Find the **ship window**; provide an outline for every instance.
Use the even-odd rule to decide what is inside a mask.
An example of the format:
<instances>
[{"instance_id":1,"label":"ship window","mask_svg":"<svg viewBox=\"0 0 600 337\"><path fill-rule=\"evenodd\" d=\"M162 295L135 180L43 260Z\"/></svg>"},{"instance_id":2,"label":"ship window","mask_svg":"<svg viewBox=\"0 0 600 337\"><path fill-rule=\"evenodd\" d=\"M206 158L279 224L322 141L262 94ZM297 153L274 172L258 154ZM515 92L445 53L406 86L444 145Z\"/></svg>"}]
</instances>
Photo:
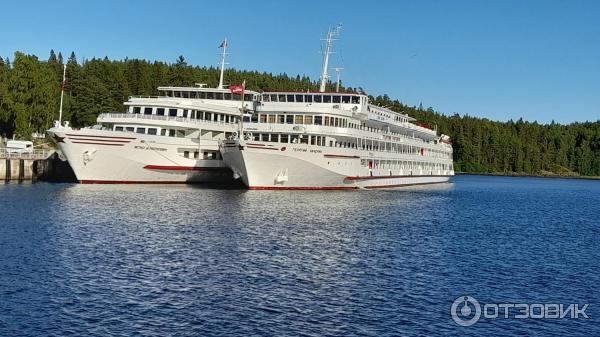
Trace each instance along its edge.
<instances>
[{"instance_id":1,"label":"ship window","mask_svg":"<svg viewBox=\"0 0 600 337\"><path fill-rule=\"evenodd\" d=\"M278 115L277 119L278 117L278 119L277 123L282 124L286 123L285 122L285 115Z\"/></svg>"},{"instance_id":2,"label":"ship window","mask_svg":"<svg viewBox=\"0 0 600 337\"><path fill-rule=\"evenodd\" d=\"M276 115L268 115L268 123L275 123Z\"/></svg>"},{"instance_id":3,"label":"ship window","mask_svg":"<svg viewBox=\"0 0 600 337\"><path fill-rule=\"evenodd\" d=\"M311 115L307 115L305 116L305 120L304 124L311 125L309 124L313 124L313 116Z\"/></svg>"},{"instance_id":4,"label":"ship window","mask_svg":"<svg viewBox=\"0 0 600 337\"><path fill-rule=\"evenodd\" d=\"M317 125L322 125L322 116L315 116L314 119L314 124Z\"/></svg>"},{"instance_id":5,"label":"ship window","mask_svg":"<svg viewBox=\"0 0 600 337\"><path fill-rule=\"evenodd\" d=\"M304 144L308 144L308 135L300 135L299 137L300 143Z\"/></svg>"},{"instance_id":6,"label":"ship window","mask_svg":"<svg viewBox=\"0 0 600 337\"><path fill-rule=\"evenodd\" d=\"M160 132L161 136L165 136L166 135L166 131L168 130L165 129L161 129L161 134Z\"/></svg>"},{"instance_id":7,"label":"ship window","mask_svg":"<svg viewBox=\"0 0 600 337\"><path fill-rule=\"evenodd\" d=\"M350 103L350 96L342 96L342 103L346 103L346 104Z\"/></svg>"},{"instance_id":8,"label":"ship window","mask_svg":"<svg viewBox=\"0 0 600 337\"><path fill-rule=\"evenodd\" d=\"M184 109L182 115L182 117L187 118L188 116L188 110L186 109Z\"/></svg>"},{"instance_id":9,"label":"ship window","mask_svg":"<svg viewBox=\"0 0 600 337\"><path fill-rule=\"evenodd\" d=\"M251 118L251 122L256 123L258 122L258 114L252 114Z\"/></svg>"},{"instance_id":10,"label":"ship window","mask_svg":"<svg viewBox=\"0 0 600 337\"><path fill-rule=\"evenodd\" d=\"M329 95L324 95L323 98L323 103L331 103L331 96Z\"/></svg>"},{"instance_id":11,"label":"ship window","mask_svg":"<svg viewBox=\"0 0 600 337\"><path fill-rule=\"evenodd\" d=\"M207 95L206 98L209 99L214 99L214 92L207 92L206 95Z\"/></svg>"},{"instance_id":12,"label":"ship window","mask_svg":"<svg viewBox=\"0 0 600 337\"><path fill-rule=\"evenodd\" d=\"M188 151L184 151L184 156L185 158L189 158L189 156L190 152Z\"/></svg>"},{"instance_id":13,"label":"ship window","mask_svg":"<svg viewBox=\"0 0 600 337\"><path fill-rule=\"evenodd\" d=\"M219 100L223 100L223 93L215 93L215 99Z\"/></svg>"},{"instance_id":14,"label":"ship window","mask_svg":"<svg viewBox=\"0 0 600 337\"><path fill-rule=\"evenodd\" d=\"M270 97L270 101L273 102L278 102L277 95L275 94L271 94Z\"/></svg>"},{"instance_id":15,"label":"ship window","mask_svg":"<svg viewBox=\"0 0 600 337\"><path fill-rule=\"evenodd\" d=\"M310 144L312 145L316 145L316 142L317 136L311 136L310 139Z\"/></svg>"},{"instance_id":16,"label":"ship window","mask_svg":"<svg viewBox=\"0 0 600 337\"><path fill-rule=\"evenodd\" d=\"M148 132L146 132L150 135L157 135L157 129L155 128L148 128Z\"/></svg>"},{"instance_id":17,"label":"ship window","mask_svg":"<svg viewBox=\"0 0 600 337\"><path fill-rule=\"evenodd\" d=\"M152 113L152 108L150 107L145 107L144 110L144 114L147 115L151 115Z\"/></svg>"},{"instance_id":18,"label":"ship window","mask_svg":"<svg viewBox=\"0 0 600 337\"><path fill-rule=\"evenodd\" d=\"M169 109L169 116L174 117L178 116L177 115L177 109Z\"/></svg>"},{"instance_id":19,"label":"ship window","mask_svg":"<svg viewBox=\"0 0 600 337\"><path fill-rule=\"evenodd\" d=\"M169 131L169 137L175 137L175 130L171 129Z\"/></svg>"},{"instance_id":20,"label":"ship window","mask_svg":"<svg viewBox=\"0 0 600 337\"><path fill-rule=\"evenodd\" d=\"M244 96L244 100L247 101L252 101L253 99L253 95L251 94L245 94Z\"/></svg>"},{"instance_id":21,"label":"ship window","mask_svg":"<svg viewBox=\"0 0 600 337\"><path fill-rule=\"evenodd\" d=\"M295 124L303 124L303 115L295 115Z\"/></svg>"},{"instance_id":22,"label":"ship window","mask_svg":"<svg viewBox=\"0 0 600 337\"><path fill-rule=\"evenodd\" d=\"M206 112L205 115L205 119L208 120L212 120L212 113L208 112Z\"/></svg>"},{"instance_id":23,"label":"ship window","mask_svg":"<svg viewBox=\"0 0 600 337\"><path fill-rule=\"evenodd\" d=\"M232 100L236 101L240 101L241 99L241 95L239 94L232 94Z\"/></svg>"},{"instance_id":24,"label":"ship window","mask_svg":"<svg viewBox=\"0 0 600 337\"><path fill-rule=\"evenodd\" d=\"M329 126L330 126L330 118L329 116L325 116L325 121L324 125Z\"/></svg>"},{"instance_id":25,"label":"ship window","mask_svg":"<svg viewBox=\"0 0 600 337\"><path fill-rule=\"evenodd\" d=\"M259 119L260 121L260 123L266 123L267 121L267 116L263 114L261 114Z\"/></svg>"},{"instance_id":26,"label":"ship window","mask_svg":"<svg viewBox=\"0 0 600 337\"><path fill-rule=\"evenodd\" d=\"M134 127L126 127L125 129L127 130L125 131L132 132L134 131Z\"/></svg>"},{"instance_id":27,"label":"ship window","mask_svg":"<svg viewBox=\"0 0 600 337\"><path fill-rule=\"evenodd\" d=\"M286 124L293 124L293 115L286 115Z\"/></svg>"},{"instance_id":28,"label":"ship window","mask_svg":"<svg viewBox=\"0 0 600 337\"><path fill-rule=\"evenodd\" d=\"M199 92L198 95L199 93L198 97L201 99L206 99L206 92Z\"/></svg>"},{"instance_id":29,"label":"ship window","mask_svg":"<svg viewBox=\"0 0 600 337\"><path fill-rule=\"evenodd\" d=\"M190 92L190 98L197 99L198 97L198 92Z\"/></svg>"},{"instance_id":30,"label":"ship window","mask_svg":"<svg viewBox=\"0 0 600 337\"><path fill-rule=\"evenodd\" d=\"M117 126L116 128L115 126L115 131L123 131L123 127L121 126Z\"/></svg>"},{"instance_id":31,"label":"ship window","mask_svg":"<svg viewBox=\"0 0 600 337\"><path fill-rule=\"evenodd\" d=\"M323 96L321 95L314 95L314 102L317 103L321 103L322 101Z\"/></svg>"},{"instance_id":32,"label":"ship window","mask_svg":"<svg viewBox=\"0 0 600 337\"><path fill-rule=\"evenodd\" d=\"M260 134L253 134L253 140L255 141L259 141L260 139Z\"/></svg>"},{"instance_id":33,"label":"ship window","mask_svg":"<svg viewBox=\"0 0 600 337\"><path fill-rule=\"evenodd\" d=\"M288 143L289 141L288 134L281 134L280 137L280 142L283 143Z\"/></svg>"},{"instance_id":34,"label":"ship window","mask_svg":"<svg viewBox=\"0 0 600 337\"><path fill-rule=\"evenodd\" d=\"M182 93L182 97L185 98L189 98L189 92L185 91L183 92Z\"/></svg>"},{"instance_id":35,"label":"ship window","mask_svg":"<svg viewBox=\"0 0 600 337\"><path fill-rule=\"evenodd\" d=\"M231 100L232 98L231 93L225 93L224 95L224 99L227 100Z\"/></svg>"},{"instance_id":36,"label":"ship window","mask_svg":"<svg viewBox=\"0 0 600 337\"><path fill-rule=\"evenodd\" d=\"M181 92L179 91L174 91L174 97L179 97L177 98L181 97Z\"/></svg>"},{"instance_id":37,"label":"ship window","mask_svg":"<svg viewBox=\"0 0 600 337\"><path fill-rule=\"evenodd\" d=\"M304 101L308 103L311 103L312 101L313 96L311 95L305 95L304 97Z\"/></svg>"},{"instance_id":38,"label":"ship window","mask_svg":"<svg viewBox=\"0 0 600 337\"><path fill-rule=\"evenodd\" d=\"M181 138L185 137L185 131L183 130L177 130L177 137Z\"/></svg>"},{"instance_id":39,"label":"ship window","mask_svg":"<svg viewBox=\"0 0 600 337\"><path fill-rule=\"evenodd\" d=\"M333 103L340 103L341 101L340 96L334 95L333 98Z\"/></svg>"},{"instance_id":40,"label":"ship window","mask_svg":"<svg viewBox=\"0 0 600 337\"><path fill-rule=\"evenodd\" d=\"M269 134L261 134L261 140L264 141L269 141Z\"/></svg>"},{"instance_id":41,"label":"ship window","mask_svg":"<svg viewBox=\"0 0 600 337\"><path fill-rule=\"evenodd\" d=\"M163 108L157 108L157 113L155 114L162 116L164 116L165 112L165 109Z\"/></svg>"},{"instance_id":42,"label":"ship window","mask_svg":"<svg viewBox=\"0 0 600 337\"><path fill-rule=\"evenodd\" d=\"M296 95L295 100L297 102L303 102L304 100L304 95Z\"/></svg>"},{"instance_id":43,"label":"ship window","mask_svg":"<svg viewBox=\"0 0 600 337\"><path fill-rule=\"evenodd\" d=\"M294 95L287 95L287 102L294 102Z\"/></svg>"},{"instance_id":44,"label":"ship window","mask_svg":"<svg viewBox=\"0 0 600 337\"><path fill-rule=\"evenodd\" d=\"M279 95L278 96L278 102L286 102L286 95L281 94Z\"/></svg>"},{"instance_id":45,"label":"ship window","mask_svg":"<svg viewBox=\"0 0 600 337\"><path fill-rule=\"evenodd\" d=\"M359 96L352 96L351 100L352 104L359 104Z\"/></svg>"},{"instance_id":46,"label":"ship window","mask_svg":"<svg viewBox=\"0 0 600 337\"><path fill-rule=\"evenodd\" d=\"M196 151L194 153L194 159L198 159L199 157L199 153L200 152Z\"/></svg>"},{"instance_id":47,"label":"ship window","mask_svg":"<svg viewBox=\"0 0 600 337\"><path fill-rule=\"evenodd\" d=\"M145 134L146 129L144 128L140 128L138 127L136 131L136 133L141 134Z\"/></svg>"},{"instance_id":48,"label":"ship window","mask_svg":"<svg viewBox=\"0 0 600 337\"><path fill-rule=\"evenodd\" d=\"M141 107L134 107L133 109L133 113L136 114L140 114L141 112Z\"/></svg>"},{"instance_id":49,"label":"ship window","mask_svg":"<svg viewBox=\"0 0 600 337\"><path fill-rule=\"evenodd\" d=\"M297 144L298 142L298 135L290 135L290 142L294 144Z\"/></svg>"}]
</instances>

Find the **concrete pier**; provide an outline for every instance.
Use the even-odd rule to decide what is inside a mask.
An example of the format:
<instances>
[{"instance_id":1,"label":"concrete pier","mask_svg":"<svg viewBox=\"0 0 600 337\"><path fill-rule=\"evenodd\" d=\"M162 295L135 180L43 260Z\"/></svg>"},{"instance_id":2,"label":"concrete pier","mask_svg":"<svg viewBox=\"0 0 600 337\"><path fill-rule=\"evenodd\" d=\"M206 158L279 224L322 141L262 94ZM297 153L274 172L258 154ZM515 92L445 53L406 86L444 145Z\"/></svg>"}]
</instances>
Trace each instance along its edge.
<instances>
[{"instance_id":1,"label":"concrete pier","mask_svg":"<svg viewBox=\"0 0 600 337\"><path fill-rule=\"evenodd\" d=\"M25 153L11 153L4 149L0 149L0 181L6 182L19 181L17 182L28 181L35 181L40 175L44 175L46 172L39 172L36 168L40 162L45 162L53 156L54 151L42 150L37 150L33 152ZM47 165L42 164L41 167L46 167Z\"/></svg>"}]
</instances>

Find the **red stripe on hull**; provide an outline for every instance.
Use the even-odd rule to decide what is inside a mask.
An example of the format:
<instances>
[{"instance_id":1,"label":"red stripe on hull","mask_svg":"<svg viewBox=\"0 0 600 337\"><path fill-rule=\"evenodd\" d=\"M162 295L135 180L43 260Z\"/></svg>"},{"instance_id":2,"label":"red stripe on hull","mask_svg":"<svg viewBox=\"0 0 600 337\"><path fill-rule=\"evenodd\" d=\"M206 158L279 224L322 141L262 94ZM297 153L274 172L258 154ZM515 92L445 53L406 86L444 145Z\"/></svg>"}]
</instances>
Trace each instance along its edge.
<instances>
[{"instance_id":1,"label":"red stripe on hull","mask_svg":"<svg viewBox=\"0 0 600 337\"><path fill-rule=\"evenodd\" d=\"M269 150L279 150L279 148L267 147L252 146L248 145L245 147L250 148L256 149Z\"/></svg>"},{"instance_id":2,"label":"red stripe on hull","mask_svg":"<svg viewBox=\"0 0 600 337\"><path fill-rule=\"evenodd\" d=\"M264 186L251 186L247 188L250 190L355 190L360 188L356 186L350 186L328 187L286 187ZM377 189L388 188L407 187L411 186L424 185L446 183L444 182L426 182L424 183L400 184L389 185L375 186L365 186L364 189Z\"/></svg>"},{"instance_id":3,"label":"red stripe on hull","mask_svg":"<svg viewBox=\"0 0 600 337\"><path fill-rule=\"evenodd\" d=\"M113 143L129 143L132 141L128 140L122 140L102 139L98 139L83 137L67 137L67 139L75 140L80 141L102 142Z\"/></svg>"},{"instance_id":4,"label":"red stripe on hull","mask_svg":"<svg viewBox=\"0 0 600 337\"><path fill-rule=\"evenodd\" d=\"M361 157L357 156L341 155L328 154L324 154L324 157L327 158L342 158L353 159L357 159Z\"/></svg>"},{"instance_id":5,"label":"red stripe on hull","mask_svg":"<svg viewBox=\"0 0 600 337\"><path fill-rule=\"evenodd\" d=\"M172 166L150 165L146 165L143 169L156 170L181 171L221 171L226 172L230 170L228 168L216 167L198 167L176 166Z\"/></svg>"},{"instance_id":6,"label":"red stripe on hull","mask_svg":"<svg viewBox=\"0 0 600 337\"><path fill-rule=\"evenodd\" d=\"M348 190L355 189L358 187L351 186L329 187L285 187L265 186L251 186L247 188L250 190Z\"/></svg>"},{"instance_id":7,"label":"red stripe on hull","mask_svg":"<svg viewBox=\"0 0 600 337\"><path fill-rule=\"evenodd\" d=\"M111 136L107 136L89 135L84 135L70 134L66 134L66 136L77 137L84 137L99 138L103 138L120 139L124 139L133 140L137 138L133 137L127 137Z\"/></svg>"},{"instance_id":8,"label":"red stripe on hull","mask_svg":"<svg viewBox=\"0 0 600 337\"><path fill-rule=\"evenodd\" d=\"M73 141L71 141L71 143L80 144L87 144L98 145L115 146L123 146L126 144L121 143L117 144L109 143L91 142Z\"/></svg>"},{"instance_id":9,"label":"red stripe on hull","mask_svg":"<svg viewBox=\"0 0 600 337\"><path fill-rule=\"evenodd\" d=\"M368 180L379 179L400 178L420 178L441 177L445 177L449 178L452 176L444 175L392 175L388 176L349 176L344 179L351 180Z\"/></svg>"}]
</instances>

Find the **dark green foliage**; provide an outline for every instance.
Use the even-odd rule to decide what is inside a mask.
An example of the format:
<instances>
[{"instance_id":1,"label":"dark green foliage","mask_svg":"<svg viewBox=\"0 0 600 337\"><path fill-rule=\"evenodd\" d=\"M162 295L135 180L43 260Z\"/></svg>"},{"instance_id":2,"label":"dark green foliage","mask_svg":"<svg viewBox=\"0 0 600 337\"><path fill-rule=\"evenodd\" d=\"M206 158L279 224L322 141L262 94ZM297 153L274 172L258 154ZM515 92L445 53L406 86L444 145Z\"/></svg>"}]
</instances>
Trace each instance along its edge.
<instances>
[{"instance_id":1,"label":"dark green foliage","mask_svg":"<svg viewBox=\"0 0 600 337\"><path fill-rule=\"evenodd\" d=\"M372 98L373 102L407 114L432 126L437 126L439 132L449 135L453 139L455 168L459 171L474 173L513 173L538 174L546 172L565 174L576 172L582 175L600 175L600 121L563 125L552 122L546 125L520 120L516 121L500 122L456 114L447 116L421 106L411 107L383 95ZM86 60L79 64L73 51L67 61L67 79L62 119L71 121L77 127L93 124L99 112L124 111L123 103L132 95L156 95L158 86L192 86L196 83L203 83L215 88L219 79L219 69L214 67L196 67L188 65L183 56L179 56L172 64L135 59L131 60L112 61L107 58ZM33 132L44 132L58 116L63 59L62 54L51 51L48 61L40 61L34 56L16 53L13 61L0 59L0 133L10 137L13 133L26 139ZM318 83L305 76L294 76L227 69L225 73L226 84L239 84L246 80L247 89L259 91L275 90L318 91ZM363 92L362 87L341 89L345 91ZM335 83L329 83L327 91L335 91Z\"/></svg>"},{"instance_id":2,"label":"dark green foliage","mask_svg":"<svg viewBox=\"0 0 600 337\"><path fill-rule=\"evenodd\" d=\"M600 121L563 125L552 122L546 125L535 122L517 121L499 122L486 119L459 115L447 116L436 112L430 108L426 110L421 107L409 107L396 100L392 102L387 96L374 97L374 102L405 113L432 126L437 126L439 132L451 136L453 143L455 167L457 171L472 173L492 173L509 174L513 173L540 174L551 172L559 174L569 174L575 172L582 175L600 176Z\"/></svg>"}]
</instances>

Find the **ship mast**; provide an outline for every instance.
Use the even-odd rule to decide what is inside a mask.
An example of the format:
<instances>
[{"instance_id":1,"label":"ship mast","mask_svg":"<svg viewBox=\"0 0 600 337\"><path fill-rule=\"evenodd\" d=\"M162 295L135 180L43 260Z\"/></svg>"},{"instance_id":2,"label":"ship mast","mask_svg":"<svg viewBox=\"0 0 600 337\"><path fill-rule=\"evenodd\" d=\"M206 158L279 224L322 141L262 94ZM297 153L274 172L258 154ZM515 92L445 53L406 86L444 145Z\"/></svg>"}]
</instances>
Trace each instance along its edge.
<instances>
[{"instance_id":1,"label":"ship mast","mask_svg":"<svg viewBox=\"0 0 600 337\"><path fill-rule=\"evenodd\" d=\"M336 71L336 92L339 92L340 84L340 76L341 70L345 69L343 68L337 67L333 69Z\"/></svg>"},{"instance_id":2,"label":"ship mast","mask_svg":"<svg viewBox=\"0 0 600 337\"><path fill-rule=\"evenodd\" d=\"M218 89L223 89L224 70L225 66L225 61L227 45L227 37L225 37L223 41L219 47L223 49L221 60L220 73L220 77L219 82Z\"/></svg>"},{"instance_id":3,"label":"ship mast","mask_svg":"<svg viewBox=\"0 0 600 337\"><path fill-rule=\"evenodd\" d=\"M60 100L59 117L58 121L60 126L62 122L63 103L64 95L64 89L66 82L66 72L67 66L65 63L63 66L63 76L61 84L61 96Z\"/></svg>"},{"instance_id":4,"label":"ship mast","mask_svg":"<svg viewBox=\"0 0 600 337\"><path fill-rule=\"evenodd\" d=\"M334 38L334 37L339 35L342 26L339 24L333 29L330 28L328 32L327 37L324 41L326 41L325 51L323 57L323 65L320 84L319 92L324 92L325 90L328 78L328 73L329 57L331 53L333 53L332 49Z\"/></svg>"}]
</instances>

